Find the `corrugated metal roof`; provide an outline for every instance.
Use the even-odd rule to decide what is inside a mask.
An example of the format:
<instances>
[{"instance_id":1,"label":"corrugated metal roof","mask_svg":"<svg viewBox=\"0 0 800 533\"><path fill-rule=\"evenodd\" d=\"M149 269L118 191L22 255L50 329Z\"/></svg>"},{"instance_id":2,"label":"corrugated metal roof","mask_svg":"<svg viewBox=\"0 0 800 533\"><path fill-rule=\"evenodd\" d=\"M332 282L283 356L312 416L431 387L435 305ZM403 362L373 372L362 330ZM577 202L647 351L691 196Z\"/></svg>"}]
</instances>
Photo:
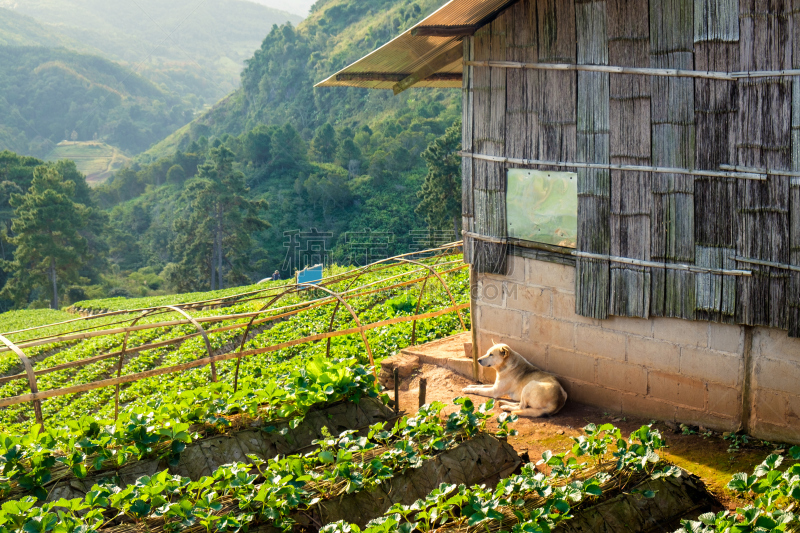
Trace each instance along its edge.
<instances>
[{"instance_id":1,"label":"corrugated metal roof","mask_svg":"<svg viewBox=\"0 0 800 533\"><path fill-rule=\"evenodd\" d=\"M460 55L463 35L470 33L470 27L474 29L488 23L498 14L517 0L452 0L408 30L369 54L316 85L316 87L331 87L342 86L379 89L393 89L401 81L414 74L428 75L419 82L414 78L407 80L406 84L416 81L412 87L461 87L462 59Z\"/></svg>"}]
</instances>

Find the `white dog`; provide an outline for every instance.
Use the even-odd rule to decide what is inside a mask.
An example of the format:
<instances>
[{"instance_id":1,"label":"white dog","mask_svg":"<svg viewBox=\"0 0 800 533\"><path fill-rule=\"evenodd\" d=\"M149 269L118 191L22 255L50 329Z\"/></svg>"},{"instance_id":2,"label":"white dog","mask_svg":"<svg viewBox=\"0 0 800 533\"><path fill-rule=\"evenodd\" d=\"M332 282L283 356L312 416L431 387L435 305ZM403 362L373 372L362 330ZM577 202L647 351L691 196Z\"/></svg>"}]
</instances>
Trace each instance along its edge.
<instances>
[{"instance_id":1,"label":"white dog","mask_svg":"<svg viewBox=\"0 0 800 533\"><path fill-rule=\"evenodd\" d=\"M487 397L500 398L506 395L517 403L503 401L499 402L502 409L521 416L536 417L555 414L565 405L567 394L554 375L539 370L505 344L495 344L478 361L482 366L494 368L496 372L496 380L494 385L471 385L464 388L463 392Z\"/></svg>"}]
</instances>

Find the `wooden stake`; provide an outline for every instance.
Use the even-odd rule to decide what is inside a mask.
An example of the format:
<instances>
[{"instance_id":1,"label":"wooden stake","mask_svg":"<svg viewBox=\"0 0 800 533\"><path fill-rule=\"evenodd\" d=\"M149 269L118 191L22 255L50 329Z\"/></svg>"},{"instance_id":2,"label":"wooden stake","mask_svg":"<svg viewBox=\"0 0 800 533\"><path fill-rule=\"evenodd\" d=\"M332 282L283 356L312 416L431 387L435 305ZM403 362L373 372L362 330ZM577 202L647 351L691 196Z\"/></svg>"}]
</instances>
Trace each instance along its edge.
<instances>
[{"instance_id":1,"label":"wooden stake","mask_svg":"<svg viewBox=\"0 0 800 533\"><path fill-rule=\"evenodd\" d=\"M427 378L421 378L419 386L419 408L426 404L426 400Z\"/></svg>"},{"instance_id":2,"label":"wooden stake","mask_svg":"<svg viewBox=\"0 0 800 533\"><path fill-rule=\"evenodd\" d=\"M399 390L399 371L396 367L393 369L394 391L395 413L398 414L400 413Z\"/></svg>"}]
</instances>

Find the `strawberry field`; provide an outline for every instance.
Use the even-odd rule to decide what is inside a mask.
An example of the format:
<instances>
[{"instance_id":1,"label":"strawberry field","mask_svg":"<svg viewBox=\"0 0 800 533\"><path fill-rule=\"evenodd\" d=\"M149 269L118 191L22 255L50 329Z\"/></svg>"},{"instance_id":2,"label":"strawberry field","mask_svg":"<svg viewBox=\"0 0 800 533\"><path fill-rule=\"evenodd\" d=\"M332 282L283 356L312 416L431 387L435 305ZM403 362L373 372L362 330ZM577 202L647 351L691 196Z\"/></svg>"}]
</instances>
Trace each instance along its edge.
<instances>
[{"instance_id":1,"label":"strawberry field","mask_svg":"<svg viewBox=\"0 0 800 533\"><path fill-rule=\"evenodd\" d=\"M493 401L480 405L458 397L446 416L441 402L424 406L413 416L400 416L388 409L373 366L405 347L448 336L468 328L469 279L460 255L447 249L414 258L402 257L358 269L330 268L321 283L298 286L286 280L220 291L143 299L112 299L81 302L68 311L32 310L0 314L5 348L0 359L0 532L174 532L294 531L336 533L420 533L589 531L601 526L609 531L640 528L687 515L686 502L706 500L703 484L660 458L659 451L666 445L659 432L646 425L626 438L613 425L588 425L569 452L547 453L527 465L507 442L515 417L492 414ZM786 531L799 524L793 510L800 497L800 447L770 457L751 474L737 474L728 486L752 502L741 510L705 513L680 522L681 531Z\"/></svg>"}]
</instances>

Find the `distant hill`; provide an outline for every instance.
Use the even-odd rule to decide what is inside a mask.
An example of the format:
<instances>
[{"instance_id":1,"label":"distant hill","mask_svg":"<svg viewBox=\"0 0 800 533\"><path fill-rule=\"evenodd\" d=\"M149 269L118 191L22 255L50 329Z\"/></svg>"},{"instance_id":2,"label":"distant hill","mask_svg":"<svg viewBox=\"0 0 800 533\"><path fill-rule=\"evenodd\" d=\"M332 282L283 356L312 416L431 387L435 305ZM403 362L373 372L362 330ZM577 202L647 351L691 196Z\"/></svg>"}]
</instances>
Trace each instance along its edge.
<instances>
[{"instance_id":1,"label":"distant hill","mask_svg":"<svg viewBox=\"0 0 800 533\"><path fill-rule=\"evenodd\" d=\"M166 155L178 148L185 149L191 141L203 136L239 135L261 124L280 124L291 121L308 142L315 128L326 122L350 126L373 125L386 119L390 114L415 100L419 106L446 96L445 107L455 102L460 94L453 91L413 90L399 97L392 97L391 91L373 91L343 88L314 89L314 84L380 46L442 5L444 0L374 0L367 2L352 0L320 0L315 3L309 16L296 28L281 27L279 32L270 32L241 74L242 87L194 120L190 126L177 131L144 154L141 159L149 160Z\"/></svg>"},{"instance_id":2,"label":"distant hill","mask_svg":"<svg viewBox=\"0 0 800 533\"><path fill-rule=\"evenodd\" d=\"M0 148L40 157L46 156L63 140L100 140L118 147L131 154L136 154L192 119L192 111L183 100L131 71L109 60L66 50L35 47L0 46Z\"/></svg>"},{"instance_id":3,"label":"distant hill","mask_svg":"<svg viewBox=\"0 0 800 533\"><path fill-rule=\"evenodd\" d=\"M288 12L305 17L307 16L315 3L314 0L249 0L251 1L271 8L288 11Z\"/></svg>"},{"instance_id":4,"label":"distant hill","mask_svg":"<svg viewBox=\"0 0 800 533\"><path fill-rule=\"evenodd\" d=\"M83 52L98 53L109 59L118 61L150 80L184 96L196 95L196 106L214 103L237 87L244 60L251 56L273 25L289 22L296 25L302 20L301 16L243 0L208 0L201 2L194 0L138 0L134 2L99 0L0 0L0 31L0 43L16 45L62 46ZM27 15L36 21L26 20L18 15Z\"/></svg>"},{"instance_id":5,"label":"distant hill","mask_svg":"<svg viewBox=\"0 0 800 533\"><path fill-rule=\"evenodd\" d=\"M47 161L56 161L66 159L74 161L79 171L86 176L86 181L92 186L102 183L114 173L130 162L130 158L126 156L117 148L98 141L75 142L69 141L62 141L43 158Z\"/></svg>"}]
</instances>

